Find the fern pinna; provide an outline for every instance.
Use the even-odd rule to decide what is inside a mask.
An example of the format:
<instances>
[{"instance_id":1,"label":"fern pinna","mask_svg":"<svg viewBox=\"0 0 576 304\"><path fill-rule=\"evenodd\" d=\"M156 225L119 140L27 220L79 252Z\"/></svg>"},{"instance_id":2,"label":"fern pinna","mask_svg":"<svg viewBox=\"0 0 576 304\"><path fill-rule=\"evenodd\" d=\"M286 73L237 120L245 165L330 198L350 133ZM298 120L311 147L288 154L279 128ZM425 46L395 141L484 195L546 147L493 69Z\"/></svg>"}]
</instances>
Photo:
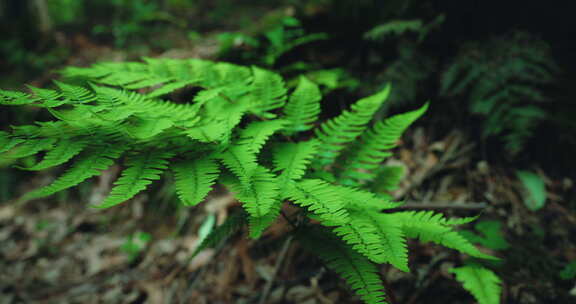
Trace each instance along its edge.
<instances>
[{"instance_id":1,"label":"fern pinna","mask_svg":"<svg viewBox=\"0 0 576 304\"><path fill-rule=\"evenodd\" d=\"M67 68L62 74L74 83L55 82L53 89L30 88L29 93L0 90L0 104L6 106L23 106L44 108L55 120L14 127L8 132L0 131L0 164L14 164L24 170L42 170L66 164L67 169L49 185L25 194L24 199L41 198L77 185L88 178L98 175L117 161L124 168L109 195L95 208L109 208L131 199L165 174L173 174L177 195L185 206L194 206L203 201L215 183L229 187L245 210L245 218L216 230L216 238L222 238L247 222L251 238L258 238L279 215L284 204L298 205L309 220L299 220L295 238L319 256L329 268L340 274L366 303L387 303L376 264L388 263L403 271L409 271L406 238L435 242L477 258L492 258L478 251L452 227L472 219L448 220L441 215L430 212L391 212L400 204L391 202L382 194L370 192L389 175L387 190L399 179L393 170L382 170L379 165L387 158L404 130L426 110L427 104L414 111L373 123L371 119L389 95L390 87L354 103L351 109L328 121L318 123L321 95L316 84L302 75L291 93L279 74L258 68L193 59L187 60L147 59L143 62L97 64L89 68ZM199 90L190 102L178 103L166 100L174 91L186 87L193 87ZM217 243L210 239L204 246Z\"/></svg>"}]
</instances>

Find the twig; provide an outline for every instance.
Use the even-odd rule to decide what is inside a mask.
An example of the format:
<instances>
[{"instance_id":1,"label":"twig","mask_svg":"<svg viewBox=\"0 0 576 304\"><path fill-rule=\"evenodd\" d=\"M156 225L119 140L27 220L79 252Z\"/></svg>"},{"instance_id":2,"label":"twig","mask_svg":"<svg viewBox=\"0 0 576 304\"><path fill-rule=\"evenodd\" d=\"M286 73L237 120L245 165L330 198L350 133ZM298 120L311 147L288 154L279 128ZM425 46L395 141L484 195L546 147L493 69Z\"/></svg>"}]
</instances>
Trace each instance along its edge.
<instances>
[{"instance_id":1,"label":"twig","mask_svg":"<svg viewBox=\"0 0 576 304\"><path fill-rule=\"evenodd\" d=\"M275 278L286 256L288 250L294 237L291 234L285 241L278 257L275 264L273 273L271 277L266 284L263 292L258 303L261 304L265 304L272 288Z\"/></svg>"},{"instance_id":2,"label":"twig","mask_svg":"<svg viewBox=\"0 0 576 304\"><path fill-rule=\"evenodd\" d=\"M406 202L406 203L394 209L449 209L472 210L481 210L485 209L488 205L483 202L474 202L460 203L438 202Z\"/></svg>"}]
</instances>

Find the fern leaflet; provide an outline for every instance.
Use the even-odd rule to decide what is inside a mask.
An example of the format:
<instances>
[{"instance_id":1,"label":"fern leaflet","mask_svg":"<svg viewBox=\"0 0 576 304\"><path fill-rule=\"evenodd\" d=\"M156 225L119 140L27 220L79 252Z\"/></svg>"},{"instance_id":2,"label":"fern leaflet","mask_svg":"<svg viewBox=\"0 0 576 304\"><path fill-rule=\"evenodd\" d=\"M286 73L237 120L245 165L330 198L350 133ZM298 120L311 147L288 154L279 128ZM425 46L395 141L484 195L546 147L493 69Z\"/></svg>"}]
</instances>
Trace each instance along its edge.
<instances>
[{"instance_id":1,"label":"fern leaflet","mask_svg":"<svg viewBox=\"0 0 576 304\"><path fill-rule=\"evenodd\" d=\"M341 150L345 148L345 145L351 142L365 130L366 126L380 106L386 99L389 94L390 88L388 85L384 90L374 95L361 99L352 105L351 111L345 111L338 116L324 123L316 130L316 134L322 144L321 144L318 156L320 165L328 165L334 162Z\"/></svg>"},{"instance_id":2,"label":"fern leaflet","mask_svg":"<svg viewBox=\"0 0 576 304\"><path fill-rule=\"evenodd\" d=\"M292 133L309 130L314 122L316 122L320 113L320 106L321 94L317 85L303 76L301 76L297 87L290 97L288 102L284 108L285 119L289 121L289 125L285 128L287 132Z\"/></svg>"},{"instance_id":3,"label":"fern leaflet","mask_svg":"<svg viewBox=\"0 0 576 304\"><path fill-rule=\"evenodd\" d=\"M397 142L407 127L411 124L427 110L429 104L426 104L422 107L414 111L397 115L375 124L373 128L363 134L361 144L354 148L357 152L350 159L342 175L343 183L348 184L365 183L373 180L376 175L376 170L383 161L392 154L388 151L397 145Z\"/></svg>"},{"instance_id":4,"label":"fern leaflet","mask_svg":"<svg viewBox=\"0 0 576 304\"><path fill-rule=\"evenodd\" d=\"M343 278L355 293L359 295L366 304L386 304L383 288L383 283L379 275L378 268L365 257L354 250L341 241L335 238L333 234L323 229L310 228L295 235L304 248L319 256L321 260L325 262L327 267L334 271Z\"/></svg>"},{"instance_id":5,"label":"fern leaflet","mask_svg":"<svg viewBox=\"0 0 576 304\"><path fill-rule=\"evenodd\" d=\"M25 195L23 199L30 199L44 197L79 184L90 177L98 175L114 163L114 159L119 158L123 152L128 148L118 144L104 144L102 145L94 146L90 147L78 156L78 160L62 175L49 185L39 189L30 192Z\"/></svg>"},{"instance_id":6,"label":"fern leaflet","mask_svg":"<svg viewBox=\"0 0 576 304\"><path fill-rule=\"evenodd\" d=\"M468 290L480 304L496 304L500 303L501 285L501 280L494 272L479 265L473 264L453 268L449 271L455 274L457 280L461 282L466 290Z\"/></svg>"},{"instance_id":7,"label":"fern leaflet","mask_svg":"<svg viewBox=\"0 0 576 304\"><path fill-rule=\"evenodd\" d=\"M218 164L211 158L206 157L190 161L183 161L175 163L171 166L175 177L175 183L176 191L181 201L188 206L194 206L202 201L210 191L212 186L217 178L219 173Z\"/></svg>"},{"instance_id":8,"label":"fern leaflet","mask_svg":"<svg viewBox=\"0 0 576 304\"><path fill-rule=\"evenodd\" d=\"M115 186L112 190L109 195L100 205L93 206L97 208L108 208L114 206L130 199L140 192L144 190L152 181L160 179L162 173L167 167L168 159L174 155L171 153L151 150L146 152L139 152L129 156L126 162L127 168L123 170L121 177L115 182Z\"/></svg>"}]
</instances>

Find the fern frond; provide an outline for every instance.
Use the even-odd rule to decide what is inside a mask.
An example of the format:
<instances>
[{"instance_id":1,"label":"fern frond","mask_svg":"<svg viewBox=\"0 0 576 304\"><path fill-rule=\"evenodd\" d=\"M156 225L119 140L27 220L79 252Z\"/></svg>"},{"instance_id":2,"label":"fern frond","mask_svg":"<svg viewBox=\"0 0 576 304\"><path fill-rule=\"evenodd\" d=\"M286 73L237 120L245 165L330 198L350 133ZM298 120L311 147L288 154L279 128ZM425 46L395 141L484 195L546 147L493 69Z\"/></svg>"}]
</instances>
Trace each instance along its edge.
<instances>
[{"instance_id":1,"label":"fern frond","mask_svg":"<svg viewBox=\"0 0 576 304\"><path fill-rule=\"evenodd\" d=\"M284 108L285 119L289 122L289 125L285 128L288 133L294 133L308 130L313 127L312 124L317 121L320 110L320 105L321 95L320 90L317 85L304 76L300 76L298 85L292 94L291 94L288 102Z\"/></svg>"},{"instance_id":2,"label":"fern frond","mask_svg":"<svg viewBox=\"0 0 576 304\"><path fill-rule=\"evenodd\" d=\"M349 213L344 209L345 203L340 197L338 192L333 190L337 187L318 179L307 179L297 182L291 183L286 191L286 196L292 200L296 204L306 208L319 216L324 225L329 226L341 225L350 222Z\"/></svg>"},{"instance_id":3,"label":"fern frond","mask_svg":"<svg viewBox=\"0 0 576 304\"><path fill-rule=\"evenodd\" d=\"M281 129L287 123L283 120L276 119L276 120L254 122L249 125L244 129L240 131L239 139L235 144L251 151L256 154L260 151L269 137L276 132Z\"/></svg>"},{"instance_id":4,"label":"fern frond","mask_svg":"<svg viewBox=\"0 0 576 304\"><path fill-rule=\"evenodd\" d=\"M65 100L66 100L65 104L82 104L91 102L95 100L96 98L93 92L83 87L79 86L72 85L57 81L53 82L61 89L61 93Z\"/></svg>"},{"instance_id":5,"label":"fern frond","mask_svg":"<svg viewBox=\"0 0 576 304\"><path fill-rule=\"evenodd\" d=\"M402 228L402 223L396 218L393 215L374 212L362 212L360 218L367 220L376 228L376 232L379 237L379 242L380 246L371 248L369 258L372 256L379 258L372 261L380 263L386 262L405 272L409 272L408 263L408 254L405 237Z\"/></svg>"},{"instance_id":6,"label":"fern frond","mask_svg":"<svg viewBox=\"0 0 576 304\"><path fill-rule=\"evenodd\" d=\"M249 215L248 219L249 223L249 236L253 239L258 239L262 234L271 224L275 222L279 215L281 210L282 204L282 200L275 200L272 204L269 211L265 215L257 217Z\"/></svg>"},{"instance_id":7,"label":"fern frond","mask_svg":"<svg viewBox=\"0 0 576 304\"><path fill-rule=\"evenodd\" d=\"M296 143L283 143L275 147L273 153L273 161L275 171L282 171L278 178L278 181L281 189L285 189L290 181L298 180L303 177L309 164L316 153L318 148L319 142L313 139L308 141Z\"/></svg>"},{"instance_id":8,"label":"fern frond","mask_svg":"<svg viewBox=\"0 0 576 304\"><path fill-rule=\"evenodd\" d=\"M256 156L253 152L238 146L232 146L227 150L217 155L217 156L228 169L237 177L238 177L242 184L248 184L252 178L252 176L258 165L256 161Z\"/></svg>"},{"instance_id":9,"label":"fern frond","mask_svg":"<svg viewBox=\"0 0 576 304\"><path fill-rule=\"evenodd\" d=\"M345 168L341 178L343 184L350 184L352 185L366 183L372 181L375 177L379 166L386 158L392 155L390 149L396 147L398 141L405 130L411 124L427 110L428 104L414 111L396 115L383 121L377 123L369 131L365 132L361 139L361 143L353 148L358 151L351 156Z\"/></svg>"},{"instance_id":10,"label":"fern frond","mask_svg":"<svg viewBox=\"0 0 576 304\"><path fill-rule=\"evenodd\" d=\"M26 93L18 91L0 90L0 105L13 106L25 105L32 104L38 100L30 95Z\"/></svg>"},{"instance_id":11,"label":"fern frond","mask_svg":"<svg viewBox=\"0 0 576 304\"><path fill-rule=\"evenodd\" d=\"M386 304L383 282L380 277L378 268L365 257L337 238L331 233L324 229L311 228L303 230L296 234L296 238L303 247L312 253L319 256L329 269L334 271L343 278L355 293L367 304Z\"/></svg>"},{"instance_id":12,"label":"fern frond","mask_svg":"<svg viewBox=\"0 0 576 304\"><path fill-rule=\"evenodd\" d=\"M28 85L27 86L31 91L39 100L37 101L41 102L41 105L48 108L56 107L62 105L66 102L62 95L62 93L56 90L48 89L38 88Z\"/></svg>"},{"instance_id":13,"label":"fern frond","mask_svg":"<svg viewBox=\"0 0 576 304\"><path fill-rule=\"evenodd\" d=\"M135 119L127 120L123 125L123 131L131 137L138 139L148 139L153 137L159 134L165 130L173 126L174 122L167 118L146 119L142 119L134 118Z\"/></svg>"},{"instance_id":14,"label":"fern frond","mask_svg":"<svg viewBox=\"0 0 576 304\"><path fill-rule=\"evenodd\" d=\"M151 150L146 152L137 152L129 156L126 161L126 169L124 169L119 179L115 182L115 186L111 191L109 195L100 205L93 206L97 208L108 208L129 200L137 194L145 189L152 181L160 179L162 172L167 169L168 159L172 157L174 153Z\"/></svg>"},{"instance_id":15,"label":"fern frond","mask_svg":"<svg viewBox=\"0 0 576 304\"><path fill-rule=\"evenodd\" d=\"M495 273L490 270L479 265L472 264L450 269L450 272L455 273L456 279L462 283L464 288L470 292L478 302L480 304L500 304L501 284L501 280Z\"/></svg>"},{"instance_id":16,"label":"fern frond","mask_svg":"<svg viewBox=\"0 0 576 304\"><path fill-rule=\"evenodd\" d=\"M77 185L90 177L98 175L112 165L115 159L119 158L128 147L117 143L111 143L109 144L103 144L95 146L91 146L78 156L71 168L49 185L39 189L31 191L24 196L24 199L31 199L45 197L60 191Z\"/></svg>"},{"instance_id":17,"label":"fern frond","mask_svg":"<svg viewBox=\"0 0 576 304\"><path fill-rule=\"evenodd\" d=\"M244 104L232 104L222 103L228 107L224 108L212 109L213 113L204 113L203 119L185 132L191 138L196 139L202 142L217 142L225 145L229 144L230 138L233 130L240 122L247 109Z\"/></svg>"},{"instance_id":18,"label":"fern frond","mask_svg":"<svg viewBox=\"0 0 576 304\"><path fill-rule=\"evenodd\" d=\"M278 198L278 187L275 176L268 171L267 169L261 166L257 166L254 170L253 174L248 182L241 183L240 188L234 189L236 193L236 197L240 202L244 203L243 206L247 211L251 217L262 217L269 213L274 203Z\"/></svg>"},{"instance_id":19,"label":"fern frond","mask_svg":"<svg viewBox=\"0 0 576 304\"><path fill-rule=\"evenodd\" d=\"M4 153L0 154L0 160L5 159L17 159L27 157L35 154L41 151L51 149L56 140L52 138L45 138L43 139L30 139L23 141L15 140L11 141L12 148Z\"/></svg>"},{"instance_id":20,"label":"fern frond","mask_svg":"<svg viewBox=\"0 0 576 304\"><path fill-rule=\"evenodd\" d=\"M251 85L250 98L252 105L252 109L257 115L261 115L264 113L284 106L286 99L286 89L281 76L275 73L255 67L252 68L253 76L253 81Z\"/></svg>"},{"instance_id":21,"label":"fern frond","mask_svg":"<svg viewBox=\"0 0 576 304\"><path fill-rule=\"evenodd\" d=\"M341 150L345 148L347 144L351 142L365 130L366 126L380 106L386 99L391 89L388 85L384 90L374 95L361 99L352 105L351 111L345 111L338 116L324 123L316 130L316 134L321 143L318 156L319 156L318 163L323 166L333 163L340 153Z\"/></svg>"},{"instance_id":22,"label":"fern frond","mask_svg":"<svg viewBox=\"0 0 576 304\"><path fill-rule=\"evenodd\" d=\"M493 257L481 252L465 238L451 227L454 222L447 220L440 214L435 214L429 211L424 211L418 212L409 211L405 212L399 212L392 214L402 222L402 228L407 237L417 238L423 242L433 242L459 251L478 258L489 259L496 259Z\"/></svg>"},{"instance_id":23,"label":"fern frond","mask_svg":"<svg viewBox=\"0 0 576 304\"><path fill-rule=\"evenodd\" d=\"M385 196L389 196L388 193L397 189L401 181L405 174L405 169L401 166L381 166L378 170L371 187L374 192Z\"/></svg>"},{"instance_id":24,"label":"fern frond","mask_svg":"<svg viewBox=\"0 0 576 304\"><path fill-rule=\"evenodd\" d=\"M205 157L190 161L183 161L172 164L172 169L174 173L176 191L181 201L188 206L194 206L202 201L211 190L211 188L218 176L219 170L218 165L211 157Z\"/></svg>"},{"instance_id":25,"label":"fern frond","mask_svg":"<svg viewBox=\"0 0 576 304\"><path fill-rule=\"evenodd\" d=\"M373 28L365 33L364 34L364 39L374 40L378 41L383 39L388 36L398 36L402 35L407 32L417 32L421 31L423 26L422 21L418 19L412 20L391 20L383 24L378 25Z\"/></svg>"},{"instance_id":26,"label":"fern frond","mask_svg":"<svg viewBox=\"0 0 576 304\"><path fill-rule=\"evenodd\" d=\"M241 229L246 222L246 216L244 212L235 212L228 216L224 222L220 225L212 230L196 248L190 258L190 260L196 256L202 251L208 248L212 248L217 246L221 243L225 241L240 229Z\"/></svg>"},{"instance_id":27,"label":"fern frond","mask_svg":"<svg viewBox=\"0 0 576 304\"><path fill-rule=\"evenodd\" d=\"M371 192L352 187L344 186L335 186L338 188L334 190L338 191L339 195L346 203L346 208L351 210L355 210L360 212L369 211L381 211L396 208L403 203L393 202L382 198L378 196Z\"/></svg>"},{"instance_id":28,"label":"fern frond","mask_svg":"<svg viewBox=\"0 0 576 304\"><path fill-rule=\"evenodd\" d=\"M87 140L81 139L63 139L58 142L54 148L49 150L41 161L34 165L30 167L23 167L20 169L36 171L42 170L60 165L65 163L81 152L88 144Z\"/></svg>"}]
</instances>

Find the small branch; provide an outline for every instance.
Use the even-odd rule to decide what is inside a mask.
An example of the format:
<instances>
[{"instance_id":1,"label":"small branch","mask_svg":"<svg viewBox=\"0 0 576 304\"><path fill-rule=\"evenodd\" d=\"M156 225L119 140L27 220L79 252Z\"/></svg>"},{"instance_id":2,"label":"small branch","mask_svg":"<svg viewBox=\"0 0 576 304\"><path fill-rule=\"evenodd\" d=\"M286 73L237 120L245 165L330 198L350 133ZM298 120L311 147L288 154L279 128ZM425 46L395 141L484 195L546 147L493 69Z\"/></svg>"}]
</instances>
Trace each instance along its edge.
<instances>
[{"instance_id":1,"label":"small branch","mask_svg":"<svg viewBox=\"0 0 576 304\"><path fill-rule=\"evenodd\" d=\"M483 202L474 202L460 203L438 202L410 202L410 201L394 209L448 209L471 210L481 210L485 209L488 205Z\"/></svg>"},{"instance_id":2,"label":"small branch","mask_svg":"<svg viewBox=\"0 0 576 304\"><path fill-rule=\"evenodd\" d=\"M285 241L277 259L275 264L273 273L269 281L267 282L263 292L258 303L261 304L265 304L270 293L274 282L278 272L283 263L289 248L293 239L291 234Z\"/></svg>"}]
</instances>

